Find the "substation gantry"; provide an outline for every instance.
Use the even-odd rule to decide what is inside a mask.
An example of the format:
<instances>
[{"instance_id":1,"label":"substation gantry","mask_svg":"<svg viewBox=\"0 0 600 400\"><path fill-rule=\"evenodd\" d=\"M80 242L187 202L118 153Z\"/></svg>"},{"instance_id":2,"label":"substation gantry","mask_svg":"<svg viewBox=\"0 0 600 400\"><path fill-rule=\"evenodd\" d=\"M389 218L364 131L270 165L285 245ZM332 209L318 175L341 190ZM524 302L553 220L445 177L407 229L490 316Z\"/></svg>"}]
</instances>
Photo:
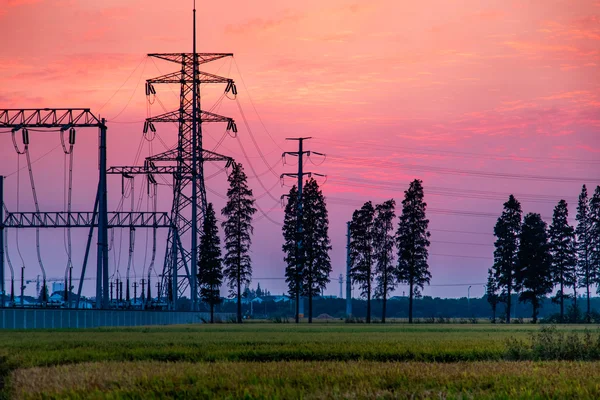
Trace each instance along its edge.
<instances>
[{"instance_id":1,"label":"substation gantry","mask_svg":"<svg viewBox=\"0 0 600 400\"><path fill-rule=\"evenodd\" d=\"M3 179L0 175L0 245L0 290L2 294L2 305L6 294L5 281L5 268L4 237L8 229L39 228L89 228L86 248L81 271L78 290L78 305L86 272L94 229L97 228L96 297L96 308L109 308L108 241L108 228L173 228L167 212L108 212L107 201L106 139L107 133L106 120L96 118L88 108L44 108L42 109L0 109L0 128L7 128L11 130L16 147L15 135L20 130L25 151L30 142L29 129L59 129L62 134L69 130L69 142L71 146L75 144L75 129L84 128L99 128L99 174L98 187L93 211L79 212L72 211L64 212L40 212L37 205L35 212L9 212L4 203Z\"/></svg>"}]
</instances>

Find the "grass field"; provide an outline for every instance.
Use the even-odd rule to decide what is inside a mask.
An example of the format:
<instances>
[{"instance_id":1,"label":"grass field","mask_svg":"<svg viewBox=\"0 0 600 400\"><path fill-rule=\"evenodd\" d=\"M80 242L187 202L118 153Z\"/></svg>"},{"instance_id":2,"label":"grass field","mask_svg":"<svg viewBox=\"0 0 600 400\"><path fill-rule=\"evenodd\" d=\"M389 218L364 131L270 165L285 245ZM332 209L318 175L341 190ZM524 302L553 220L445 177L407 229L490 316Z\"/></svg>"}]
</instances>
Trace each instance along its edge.
<instances>
[{"instance_id":1,"label":"grass field","mask_svg":"<svg viewBox=\"0 0 600 400\"><path fill-rule=\"evenodd\" d=\"M0 332L0 357L4 357L5 386L2 393L7 398L286 398L583 398L600 398L600 361L508 361L507 340L515 338L525 342L540 328L530 325L498 325L486 324L464 325L375 325L326 323L294 325L295 324L228 324L119 329L99 329L80 331L20 331ZM585 326L571 325L557 328L561 331L583 333Z\"/></svg>"}]
</instances>

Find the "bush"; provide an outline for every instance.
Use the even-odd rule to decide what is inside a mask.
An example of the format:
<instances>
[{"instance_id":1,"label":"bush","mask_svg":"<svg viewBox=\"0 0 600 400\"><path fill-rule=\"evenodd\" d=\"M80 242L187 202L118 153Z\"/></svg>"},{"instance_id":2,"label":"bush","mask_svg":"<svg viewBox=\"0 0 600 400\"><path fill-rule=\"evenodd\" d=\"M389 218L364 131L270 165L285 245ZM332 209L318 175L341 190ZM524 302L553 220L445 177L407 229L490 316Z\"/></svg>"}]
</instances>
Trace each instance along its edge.
<instances>
[{"instance_id":1,"label":"bush","mask_svg":"<svg viewBox=\"0 0 600 400\"><path fill-rule=\"evenodd\" d=\"M288 323L290 322L288 318L285 316L276 316L271 319L271 322L276 323Z\"/></svg>"},{"instance_id":2,"label":"bush","mask_svg":"<svg viewBox=\"0 0 600 400\"><path fill-rule=\"evenodd\" d=\"M538 332L532 332L530 342L513 338L509 338L506 342L506 357L510 360L566 360L570 361L577 360L600 360L600 332L593 333L587 329L581 334L575 332L567 333L560 331L554 326L542 327Z\"/></svg>"}]
</instances>

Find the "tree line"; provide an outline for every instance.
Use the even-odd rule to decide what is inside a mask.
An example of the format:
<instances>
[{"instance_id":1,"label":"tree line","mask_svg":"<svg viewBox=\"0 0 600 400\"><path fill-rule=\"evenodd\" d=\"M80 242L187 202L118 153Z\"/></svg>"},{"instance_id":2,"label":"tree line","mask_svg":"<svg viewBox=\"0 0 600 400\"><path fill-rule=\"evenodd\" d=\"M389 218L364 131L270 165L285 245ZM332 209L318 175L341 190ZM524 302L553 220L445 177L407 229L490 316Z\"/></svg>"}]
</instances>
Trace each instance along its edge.
<instances>
[{"instance_id":1,"label":"tree line","mask_svg":"<svg viewBox=\"0 0 600 400\"><path fill-rule=\"evenodd\" d=\"M600 287L600 186L596 187L594 194L589 198L586 186L583 185L578 201L576 218L577 226L572 226L568 220L568 206L566 200L560 200L554 209L552 221L549 227L539 213L529 213L524 216L519 202L512 194L504 205L503 211L494 228L495 244L493 267L488 270L488 279L486 289L487 299L491 306L494 321L498 304L504 303L507 324L511 319L511 304L514 293L518 293L518 301L531 303L532 309L532 321L537 321L542 299L557 289L556 295L551 299L560 306L560 322L565 321L565 304L570 299L573 310L577 310L578 289L584 288L586 303L586 320L590 322L592 313L590 301L592 286Z\"/></svg>"},{"instance_id":2,"label":"tree line","mask_svg":"<svg viewBox=\"0 0 600 400\"><path fill-rule=\"evenodd\" d=\"M399 282L409 285L409 322L412 322L413 297L419 295L425 284L429 283L431 276L427 262L429 241L428 221L425 214L426 209L422 181L414 180L406 191L397 229L394 233L395 201L391 199L375 206L369 201L353 213L349 226L350 279L359 285L361 296L367 300L366 322L371 323L371 301L373 297L382 299L382 322L385 322L387 298ZM300 298L305 295L308 300L308 322L313 322L313 298L330 282L331 265L328 252L331 248L328 233L328 219L325 200L315 180L310 178L301 199L296 186L292 187L288 195L283 228L286 275L290 296L296 300L296 322L298 322Z\"/></svg>"}]
</instances>

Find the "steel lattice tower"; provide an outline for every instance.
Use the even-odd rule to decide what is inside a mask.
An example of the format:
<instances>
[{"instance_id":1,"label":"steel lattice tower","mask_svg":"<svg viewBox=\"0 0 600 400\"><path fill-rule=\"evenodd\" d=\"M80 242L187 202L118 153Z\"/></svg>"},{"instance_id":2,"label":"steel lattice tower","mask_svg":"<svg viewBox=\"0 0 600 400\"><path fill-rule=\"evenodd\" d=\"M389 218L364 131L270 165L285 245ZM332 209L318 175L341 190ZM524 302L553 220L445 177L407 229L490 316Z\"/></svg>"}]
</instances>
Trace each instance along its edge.
<instances>
[{"instance_id":1,"label":"steel lattice tower","mask_svg":"<svg viewBox=\"0 0 600 400\"><path fill-rule=\"evenodd\" d=\"M175 148L146 159L145 166L150 174L157 167L157 163L175 163L173 173L173 200L171 212L172 227L169 231L163 268L161 292L169 298L169 308L175 309L177 300L189 287L193 310L197 310L198 298L196 267L198 257L199 235L207 204L204 176L204 162L223 161L230 165L232 158L203 149L202 124L209 122L226 122L228 129L237 132L235 122L230 118L201 110L200 83L226 83L226 91L236 92L234 82L230 79L202 72L198 69L200 65L234 55L230 53L196 53L195 26L195 8L194 11L194 53L184 53L147 54L148 56L176 63L181 70L155 78L147 80L147 94L155 94L154 84L165 83L180 85L180 100L179 109L146 119L144 130L155 130L153 123L162 122L178 122L178 140Z\"/></svg>"}]
</instances>

